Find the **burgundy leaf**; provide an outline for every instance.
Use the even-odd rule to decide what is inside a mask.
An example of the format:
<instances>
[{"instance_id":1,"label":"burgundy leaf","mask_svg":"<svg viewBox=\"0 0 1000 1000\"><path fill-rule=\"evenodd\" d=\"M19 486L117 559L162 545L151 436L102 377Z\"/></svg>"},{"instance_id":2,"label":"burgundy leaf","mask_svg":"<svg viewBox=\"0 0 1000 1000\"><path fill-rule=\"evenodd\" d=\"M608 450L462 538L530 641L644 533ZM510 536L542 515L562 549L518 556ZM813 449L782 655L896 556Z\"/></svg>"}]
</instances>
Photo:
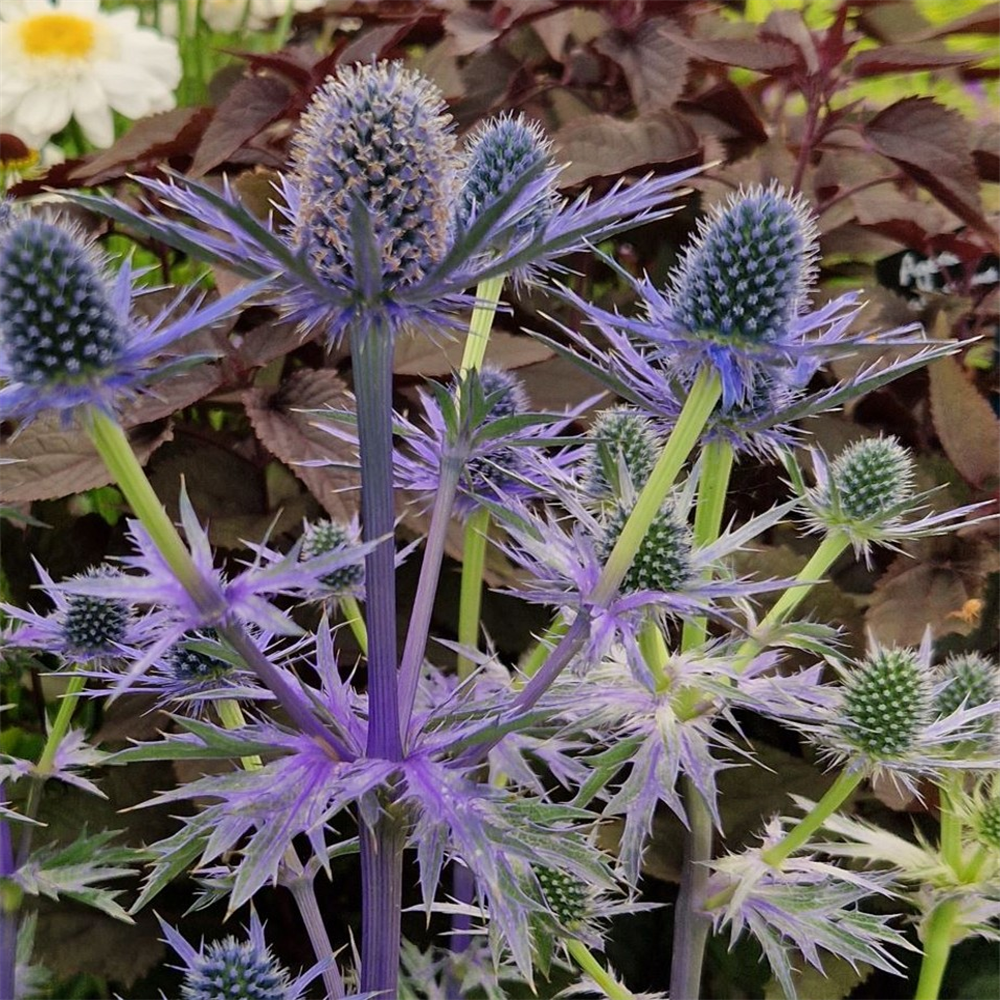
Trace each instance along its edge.
<instances>
[{"instance_id":1,"label":"burgundy leaf","mask_svg":"<svg viewBox=\"0 0 1000 1000\"><path fill-rule=\"evenodd\" d=\"M699 59L731 66L736 66L766 73L789 72L793 70L805 70L806 66L803 53L792 41L776 35L763 42L749 38L745 40L729 39L705 39L693 38L671 31L669 38Z\"/></svg>"},{"instance_id":2,"label":"burgundy leaf","mask_svg":"<svg viewBox=\"0 0 1000 1000\"><path fill-rule=\"evenodd\" d=\"M964 65L982 60L983 53L948 52L935 43L920 43L909 45L889 45L859 53L854 59L852 67L853 74L857 79L885 73L904 72Z\"/></svg>"},{"instance_id":3,"label":"burgundy leaf","mask_svg":"<svg viewBox=\"0 0 1000 1000\"><path fill-rule=\"evenodd\" d=\"M651 18L641 24L635 32L612 31L596 41L595 48L620 66L627 80L634 102L641 114L669 109L682 94L687 74L688 54L665 34L663 29L669 22L663 18Z\"/></svg>"},{"instance_id":4,"label":"burgundy leaf","mask_svg":"<svg viewBox=\"0 0 1000 1000\"><path fill-rule=\"evenodd\" d=\"M345 463L357 461L353 448L315 426L316 417L303 411L330 408L344 410L351 407L345 384L336 372L329 370L298 369L276 389L261 387L248 390L242 395L246 412L261 443L300 478L310 491L332 516L347 518L356 510L356 493L343 491L357 486L358 479L351 471L338 467L309 467L298 464L304 461L324 459Z\"/></svg>"},{"instance_id":5,"label":"burgundy leaf","mask_svg":"<svg viewBox=\"0 0 1000 1000\"><path fill-rule=\"evenodd\" d=\"M86 160L71 173L70 178L86 185L96 185L118 178L135 169L136 165L150 161L164 161L176 156L191 156L208 126L213 114L212 108L179 108L137 120L113 146L94 157Z\"/></svg>"},{"instance_id":6,"label":"burgundy leaf","mask_svg":"<svg viewBox=\"0 0 1000 1000\"><path fill-rule=\"evenodd\" d=\"M895 162L912 178L927 189L945 206L982 232L992 234L992 229L982 216L978 182L971 150L971 134L969 125L959 112L945 107L929 98L911 97L898 101L874 117L864 128L864 135L875 150Z\"/></svg>"},{"instance_id":7,"label":"burgundy leaf","mask_svg":"<svg viewBox=\"0 0 1000 1000\"><path fill-rule=\"evenodd\" d=\"M287 85L275 76L254 75L245 77L235 84L218 107L198 146L190 170L192 176L200 176L227 160L229 156L281 115L288 105L290 93Z\"/></svg>"},{"instance_id":8,"label":"burgundy leaf","mask_svg":"<svg viewBox=\"0 0 1000 1000\"><path fill-rule=\"evenodd\" d=\"M763 122L740 88L726 79L694 98L678 101L678 107L683 110L687 116L702 114L706 114L727 126L730 131L721 133L721 139L740 137L756 143L765 143L768 138L767 130Z\"/></svg>"},{"instance_id":9,"label":"burgundy leaf","mask_svg":"<svg viewBox=\"0 0 1000 1000\"><path fill-rule=\"evenodd\" d=\"M679 116L661 113L655 117L624 121L598 114L579 122L572 122L560 130L554 138L561 160L569 161L569 165L559 178L562 186L573 186L600 177L616 177L627 171L643 170L653 166L684 161L696 162L700 152L700 141L691 126Z\"/></svg>"},{"instance_id":10,"label":"burgundy leaf","mask_svg":"<svg viewBox=\"0 0 1000 1000\"><path fill-rule=\"evenodd\" d=\"M357 62L369 62L381 58L390 49L401 42L411 30L414 22L407 22L382 24L363 32L351 40L339 53L338 64L346 64Z\"/></svg>"}]
</instances>

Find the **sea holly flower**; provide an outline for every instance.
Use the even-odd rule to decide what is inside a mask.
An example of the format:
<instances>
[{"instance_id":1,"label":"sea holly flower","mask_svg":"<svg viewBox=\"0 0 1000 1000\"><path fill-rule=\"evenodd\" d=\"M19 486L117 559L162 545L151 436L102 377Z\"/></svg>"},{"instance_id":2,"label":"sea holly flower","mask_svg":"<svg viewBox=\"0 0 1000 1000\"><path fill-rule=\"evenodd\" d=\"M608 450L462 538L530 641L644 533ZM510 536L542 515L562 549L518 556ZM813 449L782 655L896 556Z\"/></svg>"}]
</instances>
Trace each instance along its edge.
<instances>
[{"instance_id":1,"label":"sea holly flower","mask_svg":"<svg viewBox=\"0 0 1000 1000\"><path fill-rule=\"evenodd\" d=\"M257 1000L301 1000L308 985L322 973L332 959L326 958L293 980L288 972L275 958L264 937L264 926L258 918L256 911L252 909L247 938L241 940L232 935L206 946L203 940L197 950L176 930L158 918L166 942L183 962L183 966L175 966L185 974L180 993L184 1000L218 1000L223 997L242 998Z\"/></svg>"},{"instance_id":2,"label":"sea holly flower","mask_svg":"<svg viewBox=\"0 0 1000 1000\"><path fill-rule=\"evenodd\" d=\"M837 685L822 685L814 695L792 695L784 705L780 692L761 709L776 716L820 746L824 757L837 767L847 767L870 776L883 773L916 796L920 777L937 777L950 771L981 771L1000 766L996 751L981 745L970 749L968 741L981 734L984 720L994 721L1000 712L1000 700L994 699L973 707L968 704L947 715L937 715L933 709L936 697L948 684L935 681L931 663L931 639L929 630L919 649L885 647L875 643L866 658L853 666L835 665L841 677Z\"/></svg>"},{"instance_id":3,"label":"sea holly flower","mask_svg":"<svg viewBox=\"0 0 1000 1000\"><path fill-rule=\"evenodd\" d=\"M721 402L707 424L706 438L726 441L738 451L772 455L796 439L793 421L838 405L956 348L956 344L927 344L918 325L876 334L853 330L860 310L856 293L848 293L815 309L809 307L818 250L815 222L804 200L774 185L741 190L699 224L698 234L683 254L681 264L667 288L660 290L647 278L637 279L608 258L608 263L637 296L640 311L632 318L609 312L563 288L562 295L600 333L606 343L596 343L582 331L555 322L570 343L569 347L541 338L579 364L629 402L670 422L676 419L699 370L716 371L722 387ZM909 356L865 367L841 385L810 394L808 383L828 359L876 348L897 348Z\"/></svg>"},{"instance_id":4,"label":"sea holly flower","mask_svg":"<svg viewBox=\"0 0 1000 1000\"><path fill-rule=\"evenodd\" d=\"M648 677L648 669L637 645L637 635L652 614L657 620L706 613L724 617L722 602L782 588L789 581L734 579L724 568L729 556L788 515L795 506L795 501L777 507L724 534L708 546L695 546L687 527L696 497L698 469L671 495L654 528L644 542L637 568L626 576L625 585L608 601L595 598L608 550L626 513L635 502L635 494L626 495L607 519L602 511L595 512L585 486L575 483L553 482L553 496L558 506L530 507L512 502L491 506L505 530L505 538L494 543L514 564L528 571L526 581L507 592L524 600L561 607L571 618L583 612L590 622L590 637L579 662L586 664L599 660L615 641L623 643L635 671Z\"/></svg>"},{"instance_id":5,"label":"sea holly flower","mask_svg":"<svg viewBox=\"0 0 1000 1000\"><path fill-rule=\"evenodd\" d=\"M524 115L503 114L479 124L467 143L455 220L455 225L460 232L469 228L483 209L487 208L509 191L526 175L540 170L547 183L532 189L534 200L523 208L522 217L507 239L516 242L529 240L542 230L560 206L555 187L559 168L552 161L551 145L537 123L528 121ZM527 267L515 271L515 280L523 281L531 276L531 268ZM499 245L494 249L505 249Z\"/></svg>"},{"instance_id":6,"label":"sea holly flower","mask_svg":"<svg viewBox=\"0 0 1000 1000\"><path fill-rule=\"evenodd\" d=\"M0 604L0 609L17 624L0 636L0 646L33 649L56 654L67 663L81 664L119 662L139 655L140 649L155 633L154 623L148 618L138 617L129 598L68 593L65 587L75 581L101 581L120 576L116 569L108 565L96 567L81 575L56 584L40 564L33 559L40 581L39 587L54 606L51 612L44 615L9 604Z\"/></svg>"},{"instance_id":7,"label":"sea holly flower","mask_svg":"<svg viewBox=\"0 0 1000 1000\"><path fill-rule=\"evenodd\" d=\"M342 66L316 92L293 142L293 168L277 185L276 218L265 224L248 214L228 184L220 193L185 178L142 182L166 204L181 210L209 231L163 216L155 205L143 213L87 195L76 199L198 258L218 261L246 276L272 278L276 303L307 332L321 327L328 342L336 342L353 321L393 333L409 322L448 327L456 311L473 303L466 291L483 279L541 265L635 225L671 214L663 205L675 186L694 170L619 186L593 203L585 195L553 212L541 228L526 236L523 224L552 186L547 160L523 163L524 173L510 182L491 204L478 206L474 220L461 230L453 222L463 164L440 93L429 81L395 62Z\"/></svg>"},{"instance_id":8,"label":"sea holly flower","mask_svg":"<svg viewBox=\"0 0 1000 1000\"><path fill-rule=\"evenodd\" d=\"M802 498L806 514L806 530L816 533L840 532L850 541L856 553L868 559L874 544L900 550L899 543L904 540L940 534L953 529L956 524L982 511L988 504L971 504L938 513L924 513L933 492L916 493L914 487L913 461L908 451L893 438L876 437L862 440L848 446L831 463L818 448L809 448L816 485L810 488L793 455L785 456L793 490Z\"/></svg>"},{"instance_id":9,"label":"sea holly flower","mask_svg":"<svg viewBox=\"0 0 1000 1000\"><path fill-rule=\"evenodd\" d=\"M588 451L581 477L587 491L596 499L603 500L623 497L628 490L639 492L647 481L663 445L651 419L633 406L619 405L599 412L587 432Z\"/></svg>"},{"instance_id":10,"label":"sea holly flower","mask_svg":"<svg viewBox=\"0 0 1000 1000\"><path fill-rule=\"evenodd\" d=\"M360 545L360 530L356 517L349 523L345 524L329 519L306 523L303 533L300 550L300 560L306 561L332 553L341 552L350 547ZM362 561L340 567L320 577L318 583L329 596L363 596L364 566Z\"/></svg>"},{"instance_id":11,"label":"sea holly flower","mask_svg":"<svg viewBox=\"0 0 1000 1000\"><path fill-rule=\"evenodd\" d=\"M110 273L107 259L74 226L47 219L15 215L0 230L0 296L6 304L0 330L0 377L7 382L0 390L0 416L30 418L47 409L61 411L66 417L78 407L91 406L110 412L123 400L143 390L150 383L204 360L204 356L180 356L157 361L158 356L170 353L182 338L222 319L256 290L250 285L203 308L189 305L174 319L185 298L184 292L152 319L142 319L133 307L135 274L126 260L116 276Z\"/></svg>"},{"instance_id":12,"label":"sea holly flower","mask_svg":"<svg viewBox=\"0 0 1000 1000\"><path fill-rule=\"evenodd\" d=\"M550 442L558 445L567 429L592 400L588 400L563 414L532 413L521 381L514 375L488 366L439 392L419 391L424 421L421 426L398 414L394 423L401 443L394 452L395 486L423 498L432 499L439 489L446 463L459 463L461 467L454 510L464 518L484 502L504 502L508 499L538 497L546 492L550 478L576 461L577 449L562 447L553 453L545 449Z\"/></svg>"},{"instance_id":13,"label":"sea holly flower","mask_svg":"<svg viewBox=\"0 0 1000 1000\"><path fill-rule=\"evenodd\" d=\"M862 962L891 973L901 973L901 964L888 947L914 950L904 935L887 925L891 917L867 912L858 905L869 895L889 896L891 877L888 873L862 873L840 868L811 856L789 857L778 870L761 856L781 838L781 824L774 818L767 826L761 847L751 848L741 854L730 854L713 862L706 906L718 933L728 925L733 943L745 930L758 941L786 997L797 997L792 965L798 955L815 968L823 972L823 953L844 959L853 966Z\"/></svg>"},{"instance_id":14,"label":"sea holly flower","mask_svg":"<svg viewBox=\"0 0 1000 1000\"><path fill-rule=\"evenodd\" d=\"M978 653L972 652L963 654L953 654L936 670L937 678L947 684L937 694L934 704L935 712L941 716L947 716L965 707L974 708L1000 699L1000 668L995 661Z\"/></svg>"},{"instance_id":15,"label":"sea holly flower","mask_svg":"<svg viewBox=\"0 0 1000 1000\"><path fill-rule=\"evenodd\" d=\"M184 489L179 502L182 527L197 574L207 596L196 598L177 577L141 522L130 520L128 526L134 553L117 559L126 571L116 576L71 580L58 585L66 593L105 599L131 600L156 610L157 637L118 679L115 692L120 693L189 632L240 622L247 623L274 635L297 636L303 631L275 602L275 598L311 596L321 589L320 579L341 568L357 564L374 543L349 546L304 560L300 558L302 539L282 556L264 545L250 545L255 557L242 572L229 576L216 568L207 533L200 524Z\"/></svg>"},{"instance_id":16,"label":"sea holly flower","mask_svg":"<svg viewBox=\"0 0 1000 1000\"><path fill-rule=\"evenodd\" d=\"M182 76L177 44L138 24L138 10L128 7L101 12L99 0L23 0L19 3L6 3L0 11L0 45L4 66L0 84L0 131L12 133L34 148L41 148L50 137L75 119L89 142L99 148L109 147L115 139L113 112L135 119L176 107L174 92Z\"/></svg>"}]
</instances>

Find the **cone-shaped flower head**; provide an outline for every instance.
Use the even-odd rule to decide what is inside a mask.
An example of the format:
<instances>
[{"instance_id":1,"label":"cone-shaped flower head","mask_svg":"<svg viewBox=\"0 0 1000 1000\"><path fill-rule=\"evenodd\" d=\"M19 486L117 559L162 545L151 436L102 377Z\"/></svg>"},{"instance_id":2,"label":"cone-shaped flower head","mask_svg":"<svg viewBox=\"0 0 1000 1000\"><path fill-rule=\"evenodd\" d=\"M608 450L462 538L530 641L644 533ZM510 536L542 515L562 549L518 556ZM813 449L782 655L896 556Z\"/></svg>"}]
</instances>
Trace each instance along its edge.
<instances>
[{"instance_id":1,"label":"cone-shaped flower head","mask_svg":"<svg viewBox=\"0 0 1000 1000\"><path fill-rule=\"evenodd\" d=\"M623 466L635 491L640 491L647 481L659 454L660 442L651 420L634 407L622 405L600 411L587 434L592 446L584 472L585 485L594 497L603 498L623 495L623 485L620 481L620 470Z\"/></svg>"},{"instance_id":2,"label":"cone-shaped flower head","mask_svg":"<svg viewBox=\"0 0 1000 1000\"><path fill-rule=\"evenodd\" d=\"M985 845L1000 852L1000 795L994 793L982 800L974 817L973 826L978 840Z\"/></svg>"},{"instance_id":3,"label":"cone-shaped flower head","mask_svg":"<svg viewBox=\"0 0 1000 1000\"><path fill-rule=\"evenodd\" d=\"M486 421L495 421L527 412L529 404L523 384L516 376L502 369L491 366L484 366L478 373L479 384L484 400L489 403Z\"/></svg>"},{"instance_id":4,"label":"cone-shaped flower head","mask_svg":"<svg viewBox=\"0 0 1000 1000\"><path fill-rule=\"evenodd\" d=\"M462 184L456 211L456 224L461 229L465 229L474 221L478 213L503 195L529 172L551 164L551 146L536 123L528 121L523 115L503 115L486 121L473 134L467 146L467 164L462 176ZM540 189L525 212L515 235L530 235L543 227L558 206L554 188L555 172L551 171L548 184Z\"/></svg>"},{"instance_id":5,"label":"cone-shaped flower head","mask_svg":"<svg viewBox=\"0 0 1000 1000\"><path fill-rule=\"evenodd\" d=\"M184 1000L221 1000L225 998L244 1000L285 1000L288 993L289 977L285 970L280 966L267 947L262 948L254 941L240 941L230 936L208 946L191 963L191 967L186 971L181 991Z\"/></svg>"},{"instance_id":6,"label":"cone-shaped flower head","mask_svg":"<svg viewBox=\"0 0 1000 1000\"><path fill-rule=\"evenodd\" d=\"M337 552L358 544L357 533L347 526L330 520L323 520L307 524L304 532L300 557L305 560ZM347 593L360 586L364 580L364 563L360 562L343 566L320 578L320 583L335 593Z\"/></svg>"},{"instance_id":7,"label":"cone-shaped flower head","mask_svg":"<svg viewBox=\"0 0 1000 1000\"><path fill-rule=\"evenodd\" d=\"M458 165L455 144L440 92L428 80L396 63L344 66L319 89L303 117L293 145L294 179L299 189L300 202L293 227L293 242L305 250L314 272L324 281L340 286L394 288L416 284L444 255L448 244ZM366 247L357 244L355 205L367 210L378 261L369 261ZM363 273L364 267L378 268L382 278Z\"/></svg>"},{"instance_id":8,"label":"cone-shaped flower head","mask_svg":"<svg viewBox=\"0 0 1000 1000\"><path fill-rule=\"evenodd\" d=\"M860 441L848 446L834 461L830 469L829 492L835 495L842 515L849 520L860 521L876 518L907 499L913 494L913 462L908 451L893 437L880 437Z\"/></svg>"},{"instance_id":9,"label":"cone-shaped flower head","mask_svg":"<svg viewBox=\"0 0 1000 1000\"><path fill-rule=\"evenodd\" d=\"M222 679L233 672L233 666L225 660L209 652L204 648L207 643L216 640L214 630L208 630L205 634L189 633L169 650L165 657L166 668L177 682L194 686Z\"/></svg>"},{"instance_id":10,"label":"cone-shaped flower head","mask_svg":"<svg viewBox=\"0 0 1000 1000\"><path fill-rule=\"evenodd\" d=\"M975 708L1000 698L1000 672L995 662L976 652L950 656L938 671L939 679L947 682L947 686L940 690L935 700L935 712L940 716L949 715L962 707ZM982 720L988 725L990 720Z\"/></svg>"},{"instance_id":11,"label":"cone-shaped flower head","mask_svg":"<svg viewBox=\"0 0 1000 1000\"><path fill-rule=\"evenodd\" d=\"M846 677L842 710L844 737L863 752L877 758L890 758L902 755L912 749L928 720L930 705L930 686L916 651L899 648L882 648L870 655L859 668Z\"/></svg>"},{"instance_id":12,"label":"cone-shaped flower head","mask_svg":"<svg viewBox=\"0 0 1000 1000\"><path fill-rule=\"evenodd\" d=\"M693 333L706 333L737 342L780 343L800 309L814 274L817 251L815 226L805 202L798 195L790 196L774 185L768 188L756 188L735 195L705 223L700 224L698 236L684 254L673 284L672 302L675 322Z\"/></svg>"},{"instance_id":13,"label":"cone-shaped flower head","mask_svg":"<svg viewBox=\"0 0 1000 1000\"><path fill-rule=\"evenodd\" d=\"M93 250L75 232L39 218L23 218L0 232L0 300L5 304L1 335L13 379L26 384L51 386L79 382L115 366L124 351L128 339L111 300L108 280Z\"/></svg>"},{"instance_id":14,"label":"cone-shaped flower head","mask_svg":"<svg viewBox=\"0 0 1000 1000\"><path fill-rule=\"evenodd\" d=\"M67 597L65 612L62 621L63 640L67 652L87 656L116 655L121 652L120 647L125 644L132 620L132 613L129 604L125 600L70 593ZM82 575L83 579L110 575L110 570L99 568Z\"/></svg>"},{"instance_id":15,"label":"cone-shaped flower head","mask_svg":"<svg viewBox=\"0 0 1000 1000\"><path fill-rule=\"evenodd\" d=\"M680 591L692 576L693 533L687 524L679 520L668 500L663 506L644 537L622 584L622 592L627 593L648 590L666 592ZM608 520L602 545L602 555L605 560L610 554L628 519L634 504L619 503Z\"/></svg>"},{"instance_id":16,"label":"cone-shaped flower head","mask_svg":"<svg viewBox=\"0 0 1000 1000\"><path fill-rule=\"evenodd\" d=\"M566 872L549 867L539 866L532 870L541 890L544 900L552 914L563 927L570 928L585 921L589 914L590 895L585 884L581 880Z\"/></svg>"}]
</instances>

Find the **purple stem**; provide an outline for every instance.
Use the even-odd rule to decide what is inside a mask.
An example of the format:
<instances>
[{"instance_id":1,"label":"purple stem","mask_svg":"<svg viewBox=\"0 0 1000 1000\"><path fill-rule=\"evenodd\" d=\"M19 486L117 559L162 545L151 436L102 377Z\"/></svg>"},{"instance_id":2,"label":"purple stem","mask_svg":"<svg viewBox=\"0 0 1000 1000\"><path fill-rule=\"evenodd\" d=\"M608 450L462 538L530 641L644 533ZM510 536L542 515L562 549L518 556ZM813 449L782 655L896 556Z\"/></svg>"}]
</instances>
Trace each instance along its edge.
<instances>
[{"instance_id":1,"label":"purple stem","mask_svg":"<svg viewBox=\"0 0 1000 1000\"><path fill-rule=\"evenodd\" d=\"M14 997L18 929L20 906L15 904L15 898L19 890L11 888L9 898L6 893L0 900L0 998ZM9 823L0 817L0 878L7 878L15 874L14 852ZM6 804L6 798L0 781L0 804Z\"/></svg>"},{"instance_id":2,"label":"purple stem","mask_svg":"<svg viewBox=\"0 0 1000 1000\"><path fill-rule=\"evenodd\" d=\"M412 712L428 638L431 618L438 584L451 513L463 462L450 455L443 460L438 490L435 497L419 580L403 653L399 682L399 701L403 730L408 726Z\"/></svg>"},{"instance_id":3,"label":"purple stem","mask_svg":"<svg viewBox=\"0 0 1000 1000\"><path fill-rule=\"evenodd\" d=\"M295 876L287 885L296 904L305 926L317 961L329 960L329 964L322 974L328 1000L341 1000L347 993L334 955L333 950L318 904L315 891L315 873L303 874Z\"/></svg>"},{"instance_id":4,"label":"purple stem","mask_svg":"<svg viewBox=\"0 0 1000 1000\"><path fill-rule=\"evenodd\" d=\"M405 826L390 814L383 814L373 828L362 824L360 834L363 914L360 994L374 993L382 1000L395 1000L398 988L398 973L401 942L402 866L406 835Z\"/></svg>"},{"instance_id":5,"label":"purple stem","mask_svg":"<svg viewBox=\"0 0 1000 1000\"><path fill-rule=\"evenodd\" d=\"M402 760L397 672L394 528L395 524L392 473L392 369L394 348L392 333L374 318L369 322L356 324L351 333L351 349L356 401L362 485L361 490L362 536L364 541L383 539L366 557L365 568L369 641L368 666L368 687L370 712L367 752L370 757L391 760Z\"/></svg>"}]
</instances>

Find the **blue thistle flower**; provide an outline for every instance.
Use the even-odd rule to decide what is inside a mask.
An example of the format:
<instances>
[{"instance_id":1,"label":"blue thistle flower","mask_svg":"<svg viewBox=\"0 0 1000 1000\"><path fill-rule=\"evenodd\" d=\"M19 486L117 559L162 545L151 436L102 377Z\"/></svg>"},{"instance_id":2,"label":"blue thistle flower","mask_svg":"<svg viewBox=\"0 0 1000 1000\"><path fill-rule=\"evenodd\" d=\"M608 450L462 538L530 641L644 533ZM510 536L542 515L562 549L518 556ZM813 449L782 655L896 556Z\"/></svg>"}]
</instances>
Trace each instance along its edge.
<instances>
[{"instance_id":1,"label":"blue thistle flower","mask_svg":"<svg viewBox=\"0 0 1000 1000\"><path fill-rule=\"evenodd\" d=\"M768 188L754 188L731 197L725 206L715 208L709 221L699 221L699 235L684 252L672 282L672 321L691 333L717 337L719 344L776 344L786 338L789 327L798 314L814 277L818 252L817 231L808 206L800 195L788 196L776 184Z\"/></svg>"},{"instance_id":2,"label":"blue thistle flower","mask_svg":"<svg viewBox=\"0 0 1000 1000\"><path fill-rule=\"evenodd\" d=\"M205 946L204 941L197 950L174 929L158 918L166 941L184 962L180 968L184 975L181 991L184 1000L300 1000L308 984L325 970L329 960L320 962L294 980L274 956L264 938L264 928L253 909L247 940L239 940L233 935Z\"/></svg>"},{"instance_id":3,"label":"blue thistle flower","mask_svg":"<svg viewBox=\"0 0 1000 1000\"><path fill-rule=\"evenodd\" d=\"M300 558L304 561L343 551L350 546L356 546L359 541L357 525L345 525L328 519L307 524L303 533ZM342 566L331 572L320 577L317 582L334 594L355 594L363 587L364 577L364 564L359 562Z\"/></svg>"},{"instance_id":4,"label":"blue thistle flower","mask_svg":"<svg viewBox=\"0 0 1000 1000\"><path fill-rule=\"evenodd\" d=\"M521 179L530 173L544 169L548 183L536 189L534 201L524 208L521 219L514 228L512 236L515 241L532 235L542 229L557 208L558 200L555 191L555 170L551 156L551 146L537 123L528 121L524 115L505 114L488 120L478 127L467 143L466 160L456 213L456 225L462 231L473 223L480 212L505 194Z\"/></svg>"},{"instance_id":5,"label":"blue thistle flower","mask_svg":"<svg viewBox=\"0 0 1000 1000\"><path fill-rule=\"evenodd\" d=\"M302 131L293 141L293 172L277 182L276 217L263 223L245 209L228 183L220 192L184 178L141 181L163 204L171 204L201 224L196 226L162 215L154 204L141 213L111 201L78 194L73 199L195 257L221 263L240 274L272 283L275 302L306 334L322 326L327 343L336 343L352 323L393 334L406 324L455 325L454 315L475 302L469 291L486 278L510 274L524 277L556 264L558 258L647 221L665 217L674 210L664 206L676 186L698 169L617 186L593 203L586 194L568 204L552 200L554 169L547 167L548 150L535 127L504 118L474 140L473 160L503 147L506 180L493 192L477 182L466 189L476 208L471 217L459 202L462 162L439 92L426 79L394 62L341 67L320 89L302 120ZM477 200L493 193L489 205ZM455 225L456 210L464 223Z\"/></svg>"},{"instance_id":6,"label":"blue thistle flower","mask_svg":"<svg viewBox=\"0 0 1000 1000\"><path fill-rule=\"evenodd\" d=\"M315 93L293 142L294 181L301 197L292 227L292 245L304 250L316 275L334 285L353 284L360 291L374 278L360 271L368 248L357 244L352 218L357 204L366 207L383 287L388 289L415 284L443 257L448 245L451 204L456 192L459 161L441 94L430 81L394 62L343 67Z\"/></svg>"},{"instance_id":7,"label":"blue thistle flower","mask_svg":"<svg viewBox=\"0 0 1000 1000\"><path fill-rule=\"evenodd\" d=\"M77 228L59 221L14 215L0 231L0 298L5 304L0 330L0 378L8 382L0 391L0 417L31 417L49 407L67 415L77 407L91 405L110 411L124 397L133 395L147 383L204 360L201 355L155 364L152 359L170 349L180 339L219 320L256 291L256 286L246 287L204 309L192 308L171 323L167 318L180 303L180 299L151 320L140 319L132 312L133 273L126 262L114 277L105 259Z\"/></svg>"}]
</instances>

